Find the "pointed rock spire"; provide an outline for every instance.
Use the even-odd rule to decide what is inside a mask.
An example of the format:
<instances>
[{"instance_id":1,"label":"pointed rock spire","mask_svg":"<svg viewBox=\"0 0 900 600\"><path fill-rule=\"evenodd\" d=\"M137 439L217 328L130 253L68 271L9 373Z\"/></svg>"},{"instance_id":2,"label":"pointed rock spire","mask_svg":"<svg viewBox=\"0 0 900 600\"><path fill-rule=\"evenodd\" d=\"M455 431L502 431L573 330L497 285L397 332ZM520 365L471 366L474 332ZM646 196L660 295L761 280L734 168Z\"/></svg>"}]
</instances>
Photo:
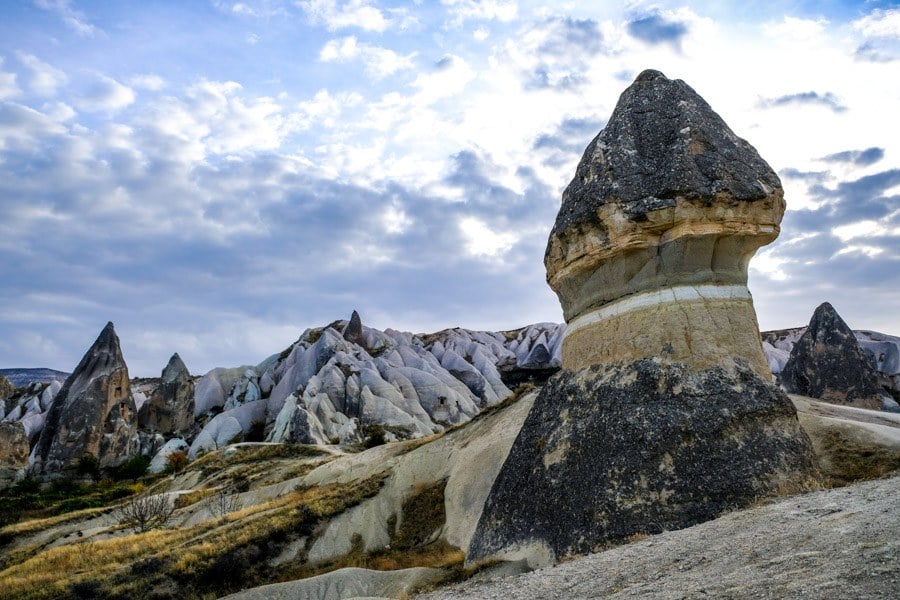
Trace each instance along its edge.
<instances>
[{"instance_id":1,"label":"pointed rock spire","mask_svg":"<svg viewBox=\"0 0 900 600\"><path fill-rule=\"evenodd\" d=\"M31 472L37 475L49 475L75 466L83 454L91 454L99 459L101 466L113 466L127 460L131 447L131 437L136 433L135 406L131 392L128 371L113 324L109 322L63 385L48 412L45 424L34 450Z\"/></svg>"},{"instance_id":2,"label":"pointed rock spire","mask_svg":"<svg viewBox=\"0 0 900 600\"><path fill-rule=\"evenodd\" d=\"M194 381L179 354L174 353L161 373L160 383L140 409L138 416L138 422L141 428L166 435L175 434L185 435L194 424L195 392Z\"/></svg>"},{"instance_id":3,"label":"pointed rock spire","mask_svg":"<svg viewBox=\"0 0 900 600\"><path fill-rule=\"evenodd\" d=\"M356 310L354 310L348 323L343 332L343 338L349 342L362 345L363 341L363 330L360 316Z\"/></svg>"},{"instance_id":4,"label":"pointed rock spire","mask_svg":"<svg viewBox=\"0 0 900 600\"><path fill-rule=\"evenodd\" d=\"M817 398L837 404L844 404L863 408L878 409L882 406L881 396L873 364L860 346L854 334L830 303L826 302L816 308L807 329L791 350L790 356L781 373L782 384L788 392Z\"/></svg>"}]
</instances>

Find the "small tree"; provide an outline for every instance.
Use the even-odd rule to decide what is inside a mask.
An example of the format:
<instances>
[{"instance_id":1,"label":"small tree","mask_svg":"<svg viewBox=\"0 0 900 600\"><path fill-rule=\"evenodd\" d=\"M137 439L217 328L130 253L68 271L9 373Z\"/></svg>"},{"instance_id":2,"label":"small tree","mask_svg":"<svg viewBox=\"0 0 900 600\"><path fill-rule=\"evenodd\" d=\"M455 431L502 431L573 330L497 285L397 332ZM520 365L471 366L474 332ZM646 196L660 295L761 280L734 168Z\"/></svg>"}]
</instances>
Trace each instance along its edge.
<instances>
[{"instance_id":1,"label":"small tree","mask_svg":"<svg viewBox=\"0 0 900 600\"><path fill-rule=\"evenodd\" d=\"M216 490L206 501L206 507L211 516L216 517L223 518L229 513L234 512L241 508L242 504L238 495L232 492L227 488L223 486Z\"/></svg>"},{"instance_id":2,"label":"small tree","mask_svg":"<svg viewBox=\"0 0 900 600\"><path fill-rule=\"evenodd\" d=\"M168 473L179 473L186 467L189 462L187 453L183 451L174 451L168 457L166 463L165 471Z\"/></svg>"},{"instance_id":3,"label":"small tree","mask_svg":"<svg viewBox=\"0 0 900 600\"><path fill-rule=\"evenodd\" d=\"M145 532L158 527L164 527L171 517L175 510L174 506L165 495L157 495L134 496L118 509L119 523L126 526L133 528L138 532Z\"/></svg>"},{"instance_id":4,"label":"small tree","mask_svg":"<svg viewBox=\"0 0 900 600\"><path fill-rule=\"evenodd\" d=\"M89 477L96 482L100 477L101 473L99 461L96 457L88 453L86 453L80 457L77 468L77 473L80 475Z\"/></svg>"}]
</instances>

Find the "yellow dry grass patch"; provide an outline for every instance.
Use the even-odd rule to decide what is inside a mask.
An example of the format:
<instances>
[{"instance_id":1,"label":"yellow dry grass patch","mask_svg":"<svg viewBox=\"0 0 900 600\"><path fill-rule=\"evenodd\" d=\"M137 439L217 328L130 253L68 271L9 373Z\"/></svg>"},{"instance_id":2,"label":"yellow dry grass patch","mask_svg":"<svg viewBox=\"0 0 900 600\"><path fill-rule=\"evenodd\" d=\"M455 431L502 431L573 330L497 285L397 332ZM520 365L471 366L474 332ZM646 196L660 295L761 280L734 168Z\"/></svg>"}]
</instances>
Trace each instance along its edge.
<instances>
[{"instance_id":1,"label":"yellow dry grass patch","mask_svg":"<svg viewBox=\"0 0 900 600\"><path fill-rule=\"evenodd\" d=\"M28 520L9 525L0 529L0 537L28 535L59 525L72 521L78 521L91 518L102 514L109 511L110 507L100 507L98 508L89 508L50 517Z\"/></svg>"},{"instance_id":2,"label":"yellow dry grass patch","mask_svg":"<svg viewBox=\"0 0 900 600\"><path fill-rule=\"evenodd\" d=\"M159 551L178 543L191 534L190 530L158 530L102 541L89 541L53 548L0 572L0 588L6 598L35 598L58 597L72 584L87 579L103 579L139 557Z\"/></svg>"}]
</instances>

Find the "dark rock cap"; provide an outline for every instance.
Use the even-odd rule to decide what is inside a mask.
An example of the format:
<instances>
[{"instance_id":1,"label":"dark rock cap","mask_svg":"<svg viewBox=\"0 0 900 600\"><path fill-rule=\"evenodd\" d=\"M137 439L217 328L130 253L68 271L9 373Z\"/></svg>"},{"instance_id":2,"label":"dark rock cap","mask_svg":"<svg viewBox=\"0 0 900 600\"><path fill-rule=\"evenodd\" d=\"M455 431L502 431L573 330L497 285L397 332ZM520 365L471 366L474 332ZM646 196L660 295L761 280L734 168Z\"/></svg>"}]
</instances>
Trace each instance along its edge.
<instances>
[{"instance_id":1,"label":"dark rock cap","mask_svg":"<svg viewBox=\"0 0 900 600\"><path fill-rule=\"evenodd\" d=\"M343 338L351 343L362 344L363 338L363 333L361 320L360 316L356 310L354 310L350 320L343 332Z\"/></svg>"},{"instance_id":2,"label":"dark rock cap","mask_svg":"<svg viewBox=\"0 0 900 600\"><path fill-rule=\"evenodd\" d=\"M710 200L723 193L738 201L762 200L781 187L778 176L750 144L735 134L705 100L682 80L670 80L658 71L645 69L622 94L606 126L587 147L577 168L575 176L563 194L563 200L551 236L562 235L566 229L586 221L595 221L597 208L609 202L619 202L628 216L635 220L642 220L647 212L673 205L678 196L693 200Z\"/></svg>"}]
</instances>

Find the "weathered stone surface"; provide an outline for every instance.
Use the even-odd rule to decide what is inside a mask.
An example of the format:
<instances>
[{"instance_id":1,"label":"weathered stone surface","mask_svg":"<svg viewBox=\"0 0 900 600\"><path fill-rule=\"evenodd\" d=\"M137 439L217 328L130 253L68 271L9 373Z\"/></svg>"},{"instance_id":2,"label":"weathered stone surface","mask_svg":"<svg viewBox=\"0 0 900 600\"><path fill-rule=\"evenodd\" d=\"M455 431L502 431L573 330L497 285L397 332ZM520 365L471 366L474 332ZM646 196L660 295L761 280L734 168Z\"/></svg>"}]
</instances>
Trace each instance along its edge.
<instances>
[{"instance_id":1,"label":"weathered stone surface","mask_svg":"<svg viewBox=\"0 0 900 600\"><path fill-rule=\"evenodd\" d=\"M19 480L24 476L28 469L29 449L29 442L23 424L11 422L1 422L0 427L0 486Z\"/></svg>"},{"instance_id":2,"label":"weathered stone surface","mask_svg":"<svg viewBox=\"0 0 900 600\"><path fill-rule=\"evenodd\" d=\"M183 434L188 432L194 424L194 382L187 368L179 355L175 353L161 373L160 382L147 401L142 404L138 412L138 423L142 429L165 434Z\"/></svg>"},{"instance_id":3,"label":"weathered stone surface","mask_svg":"<svg viewBox=\"0 0 900 600\"><path fill-rule=\"evenodd\" d=\"M806 330L791 350L790 356L781 373L781 383L789 392L820 399L834 403L873 409L881 409L883 393L877 383L878 379L873 363L861 348L854 334L830 304L826 302L817 307Z\"/></svg>"},{"instance_id":4,"label":"weathered stone surface","mask_svg":"<svg viewBox=\"0 0 900 600\"><path fill-rule=\"evenodd\" d=\"M0 401L5 400L11 396L15 390L15 388L5 376L0 375Z\"/></svg>"},{"instance_id":5,"label":"weathered stone surface","mask_svg":"<svg viewBox=\"0 0 900 600\"><path fill-rule=\"evenodd\" d=\"M186 454L189 450L189 446L186 441L180 438L173 438L165 443L153 457L148 468L149 473L161 473L165 471L168 465L169 457L178 452L182 452Z\"/></svg>"},{"instance_id":6,"label":"weathered stone surface","mask_svg":"<svg viewBox=\"0 0 900 600\"><path fill-rule=\"evenodd\" d=\"M47 414L44 426L33 453L33 463L30 470L35 475L50 475L75 466L83 454L90 454L98 458L102 467L114 466L126 460L133 449L132 439L136 432L136 411L130 389L128 372L112 322L109 322L62 387Z\"/></svg>"},{"instance_id":7,"label":"weathered stone surface","mask_svg":"<svg viewBox=\"0 0 900 600\"><path fill-rule=\"evenodd\" d=\"M587 148L567 189L545 253L548 283L559 296L568 326L563 349L563 367L572 369L599 362L628 362L647 356L662 355L703 368L744 359L761 377L769 374L759 341L743 333L759 331L747 286L747 263L758 248L776 238L785 206L779 178L747 142L736 136L701 97L681 80L670 80L657 71L645 71L624 91L608 123Z\"/></svg>"},{"instance_id":8,"label":"weathered stone surface","mask_svg":"<svg viewBox=\"0 0 900 600\"><path fill-rule=\"evenodd\" d=\"M785 394L743 366L730 373L720 368L696 372L679 363L647 359L625 366L595 366L573 371L564 370L550 379L537 398L490 493L469 550L468 561L498 556L513 560L524 558L538 565L565 557L594 551L606 543L636 534L683 528L772 495L804 491L816 486L810 442L799 426L793 406Z\"/></svg>"},{"instance_id":9,"label":"weathered stone surface","mask_svg":"<svg viewBox=\"0 0 900 600\"><path fill-rule=\"evenodd\" d=\"M411 590L439 580L446 575L439 569L417 567L392 571L379 571L357 568L346 568L310 578L258 587L227 596L222 600L347 600L355 598L359 600L382 598L396 598L407 597Z\"/></svg>"},{"instance_id":10,"label":"weathered stone surface","mask_svg":"<svg viewBox=\"0 0 900 600\"><path fill-rule=\"evenodd\" d=\"M352 311L351 319L343 331L343 338L351 343L360 345L364 344L363 328L360 316L356 310Z\"/></svg>"}]
</instances>

